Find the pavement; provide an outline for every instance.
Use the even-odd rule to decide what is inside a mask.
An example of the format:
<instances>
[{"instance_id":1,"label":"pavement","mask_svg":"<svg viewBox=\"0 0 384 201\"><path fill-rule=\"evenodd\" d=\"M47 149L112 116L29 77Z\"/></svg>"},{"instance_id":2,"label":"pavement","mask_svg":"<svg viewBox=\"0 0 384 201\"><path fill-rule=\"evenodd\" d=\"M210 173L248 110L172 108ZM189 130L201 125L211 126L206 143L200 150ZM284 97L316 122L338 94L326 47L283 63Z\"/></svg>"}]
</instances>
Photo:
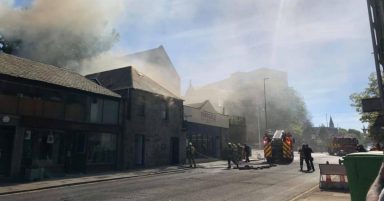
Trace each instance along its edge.
<instances>
[{"instance_id":1,"label":"pavement","mask_svg":"<svg viewBox=\"0 0 384 201\"><path fill-rule=\"evenodd\" d=\"M349 192L328 191L321 190L318 186L314 186L314 187L299 195L292 199L290 200L293 201L347 201L351 200Z\"/></svg>"},{"instance_id":2,"label":"pavement","mask_svg":"<svg viewBox=\"0 0 384 201\"><path fill-rule=\"evenodd\" d=\"M63 178L58 178L46 180L27 183L0 183L0 195L19 193L54 188L91 183L137 177L142 177L151 176L159 174L174 174L186 172L190 167L183 165L185 166L171 166L148 169L124 171L120 172L110 172L97 174L77 175L70 175ZM350 200L350 194L347 192L342 192L324 191L320 190L318 186L315 186L290 200L292 201L325 201L329 200L336 201L346 201ZM201 161L197 160L198 166L197 168L212 168L218 165L222 165L222 161L216 161L208 159ZM268 168L269 164L264 164L256 159L251 161L252 168Z\"/></svg>"}]
</instances>

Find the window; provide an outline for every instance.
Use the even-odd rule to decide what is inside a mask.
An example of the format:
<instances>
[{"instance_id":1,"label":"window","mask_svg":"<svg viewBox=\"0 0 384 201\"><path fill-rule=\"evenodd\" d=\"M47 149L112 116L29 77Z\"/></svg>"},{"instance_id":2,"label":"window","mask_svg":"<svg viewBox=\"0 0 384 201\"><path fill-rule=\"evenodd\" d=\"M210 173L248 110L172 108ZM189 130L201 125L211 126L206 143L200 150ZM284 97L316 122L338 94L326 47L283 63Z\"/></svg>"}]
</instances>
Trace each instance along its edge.
<instances>
[{"instance_id":1,"label":"window","mask_svg":"<svg viewBox=\"0 0 384 201\"><path fill-rule=\"evenodd\" d=\"M25 132L23 153L24 157L24 162L26 167L44 167L63 163L60 159L61 139L63 132L59 131L45 130L31 130L27 129Z\"/></svg>"},{"instance_id":2,"label":"window","mask_svg":"<svg viewBox=\"0 0 384 201\"><path fill-rule=\"evenodd\" d=\"M119 105L117 101L109 100L104 100L103 117L103 123L110 124L116 124L118 123L118 119L119 111L118 112Z\"/></svg>"},{"instance_id":3,"label":"window","mask_svg":"<svg viewBox=\"0 0 384 201\"><path fill-rule=\"evenodd\" d=\"M87 104L87 100L86 96L81 95L77 94L68 94L67 99L67 101L65 111L65 118L66 120L79 121L84 121L86 114L85 116L86 111L85 109Z\"/></svg>"},{"instance_id":4,"label":"window","mask_svg":"<svg viewBox=\"0 0 384 201\"><path fill-rule=\"evenodd\" d=\"M116 150L116 135L108 133L93 133L88 135L87 157L87 161L90 163L113 163L115 162Z\"/></svg>"}]
</instances>

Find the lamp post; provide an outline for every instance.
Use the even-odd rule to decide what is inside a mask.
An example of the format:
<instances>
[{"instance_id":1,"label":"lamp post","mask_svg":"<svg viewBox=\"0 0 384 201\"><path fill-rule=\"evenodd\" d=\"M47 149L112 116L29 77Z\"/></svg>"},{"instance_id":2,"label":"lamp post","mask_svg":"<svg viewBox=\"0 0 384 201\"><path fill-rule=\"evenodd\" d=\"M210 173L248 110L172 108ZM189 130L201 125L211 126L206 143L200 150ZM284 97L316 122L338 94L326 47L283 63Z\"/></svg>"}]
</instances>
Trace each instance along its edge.
<instances>
[{"instance_id":1,"label":"lamp post","mask_svg":"<svg viewBox=\"0 0 384 201\"><path fill-rule=\"evenodd\" d=\"M268 126L267 113L267 107L266 92L265 81L269 79L270 78L266 77L264 79L264 96L265 102L264 100L265 105L264 103L265 118L265 128L267 131Z\"/></svg>"},{"instance_id":2,"label":"lamp post","mask_svg":"<svg viewBox=\"0 0 384 201\"><path fill-rule=\"evenodd\" d=\"M261 138L260 123L259 124L260 120L260 107L257 107L257 121L258 133L259 145L259 149L261 149L262 145Z\"/></svg>"}]
</instances>

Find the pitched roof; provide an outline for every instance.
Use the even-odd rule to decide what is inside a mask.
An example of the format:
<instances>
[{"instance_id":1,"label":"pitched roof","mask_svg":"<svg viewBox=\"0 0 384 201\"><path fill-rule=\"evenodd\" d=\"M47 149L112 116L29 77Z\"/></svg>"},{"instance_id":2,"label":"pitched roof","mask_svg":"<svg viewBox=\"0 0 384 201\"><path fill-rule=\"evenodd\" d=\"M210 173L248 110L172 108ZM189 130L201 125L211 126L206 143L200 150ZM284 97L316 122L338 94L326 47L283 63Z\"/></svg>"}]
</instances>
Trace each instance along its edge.
<instances>
[{"instance_id":1,"label":"pitched roof","mask_svg":"<svg viewBox=\"0 0 384 201\"><path fill-rule=\"evenodd\" d=\"M27 59L18 57L0 52L0 74L2 74L18 78L21 78L34 81L38 81L73 89L109 96L115 97L119 97L121 96L112 91L96 84L77 73L61 68L56 67L51 65L45 64Z\"/></svg>"},{"instance_id":2,"label":"pitched roof","mask_svg":"<svg viewBox=\"0 0 384 201\"><path fill-rule=\"evenodd\" d=\"M200 109L209 101L207 99L206 101L198 103L186 104L185 105L193 108Z\"/></svg>"},{"instance_id":3,"label":"pitched roof","mask_svg":"<svg viewBox=\"0 0 384 201\"><path fill-rule=\"evenodd\" d=\"M119 90L132 88L134 89L138 89L156 94L162 95L168 97L180 99L181 98L172 93L156 82L147 76L141 73L135 69L130 66L129 67L125 67L117 69L96 73L85 76L90 79L95 80L105 87L112 90Z\"/></svg>"},{"instance_id":4,"label":"pitched roof","mask_svg":"<svg viewBox=\"0 0 384 201\"><path fill-rule=\"evenodd\" d=\"M201 110L203 109L203 110L214 113L218 113L213 106L209 100L205 100L205 101L200 103L186 104L186 106Z\"/></svg>"},{"instance_id":5,"label":"pitched roof","mask_svg":"<svg viewBox=\"0 0 384 201\"><path fill-rule=\"evenodd\" d=\"M179 76L173 64L165 50L163 46L161 45L157 48L155 48L140 52L139 52L124 56L124 59L131 60L141 60L145 61L149 63L157 64L160 66L167 67L173 74L179 78Z\"/></svg>"},{"instance_id":6,"label":"pitched roof","mask_svg":"<svg viewBox=\"0 0 384 201\"><path fill-rule=\"evenodd\" d=\"M163 46L159 46L159 47L136 53L124 56L120 58L120 62L124 64L123 66L132 66L139 70L143 73L150 77L155 81L177 96L180 96L180 77L175 68L170 58L165 50Z\"/></svg>"}]
</instances>

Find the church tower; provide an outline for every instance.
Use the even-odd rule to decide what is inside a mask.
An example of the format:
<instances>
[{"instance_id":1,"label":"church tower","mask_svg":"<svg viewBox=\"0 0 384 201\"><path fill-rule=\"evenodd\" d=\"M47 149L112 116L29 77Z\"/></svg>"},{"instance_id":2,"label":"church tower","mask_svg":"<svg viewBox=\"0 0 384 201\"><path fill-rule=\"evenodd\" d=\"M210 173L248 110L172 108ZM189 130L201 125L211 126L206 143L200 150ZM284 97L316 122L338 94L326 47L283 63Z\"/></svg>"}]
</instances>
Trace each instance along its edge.
<instances>
[{"instance_id":1,"label":"church tower","mask_svg":"<svg viewBox=\"0 0 384 201\"><path fill-rule=\"evenodd\" d=\"M329 128L335 128L334 125L333 121L331 116L330 115Z\"/></svg>"}]
</instances>

